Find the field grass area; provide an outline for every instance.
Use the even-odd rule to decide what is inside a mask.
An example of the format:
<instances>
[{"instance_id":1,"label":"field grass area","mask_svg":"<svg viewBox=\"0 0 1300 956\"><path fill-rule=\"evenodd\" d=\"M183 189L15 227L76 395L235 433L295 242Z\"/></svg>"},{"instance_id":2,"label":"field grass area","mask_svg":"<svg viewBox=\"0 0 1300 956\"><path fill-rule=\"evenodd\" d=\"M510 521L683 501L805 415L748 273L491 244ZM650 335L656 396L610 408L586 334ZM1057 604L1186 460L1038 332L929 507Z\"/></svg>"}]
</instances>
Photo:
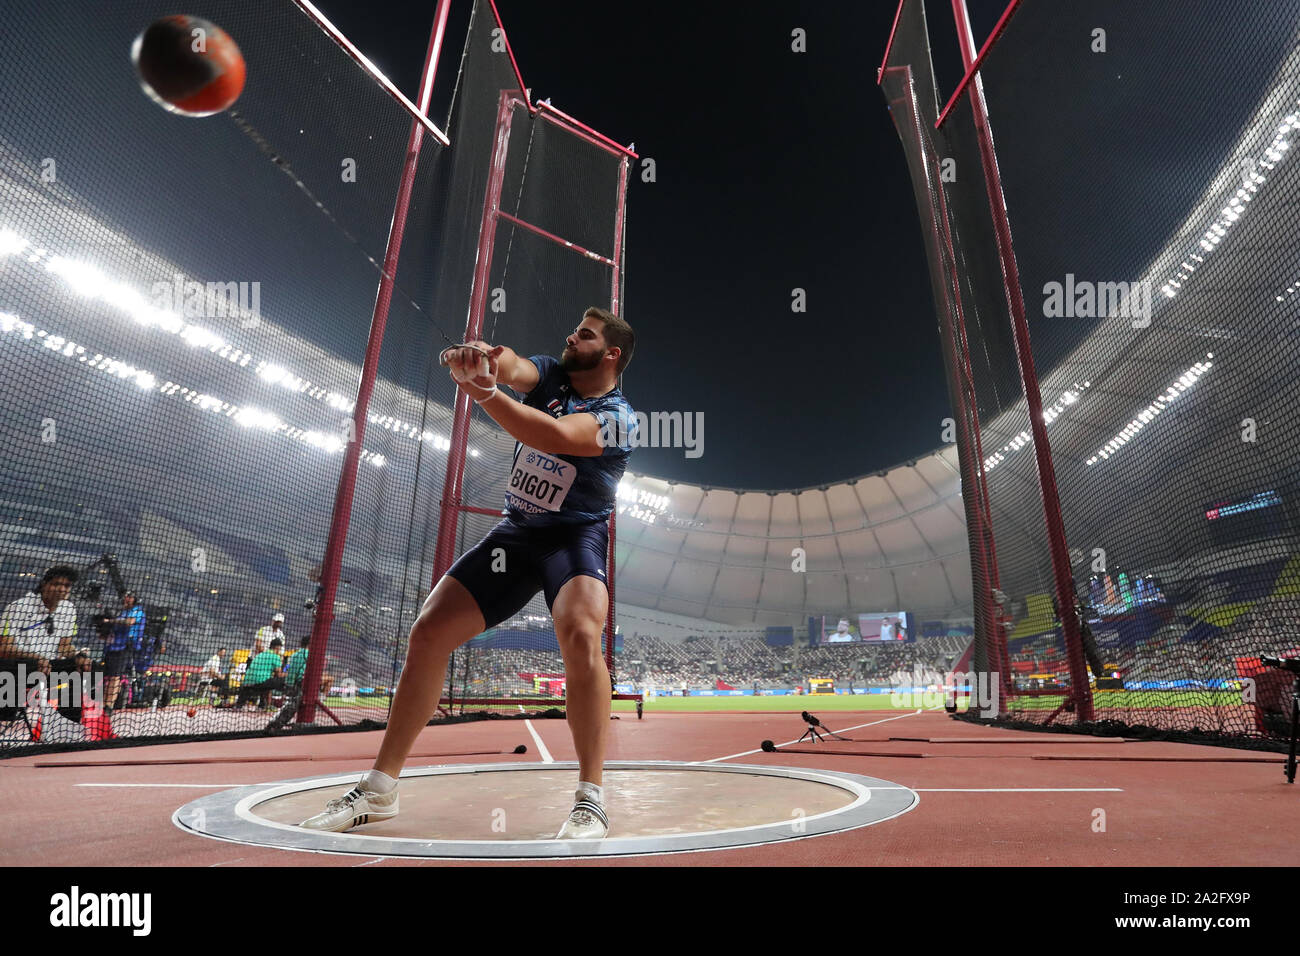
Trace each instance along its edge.
<instances>
[{"instance_id":1,"label":"field grass area","mask_svg":"<svg viewBox=\"0 0 1300 956\"><path fill-rule=\"evenodd\" d=\"M713 697L658 697L646 699L644 711L648 714L658 712L735 712L750 711L798 713L805 710L815 713L841 711L889 710L899 709L888 694L854 695L829 695ZM614 712L635 712L635 703L629 701L614 701ZM942 710L941 699L936 696L936 700L924 702Z\"/></svg>"},{"instance_id":2,"label":"field grass area","mask_svg":"<svg viewBox=\"0 0 1300 956\"><path fill-rule=\"evenodd\" d=\"M336 696L326 697L324 701L326 705L332 708L365 707L370 708L378 707L387 708L391 700L390 696L370 696L360 695L353 697L346 697Z\"/></svg>"},{"instance_id":3,"label":"field grass area","mask_svg":"<svg viewBox=\"0 0 1300 956\"><path fill-rule=\"evenodd\" d=\"M916 695L899 703L888 694L865 695L740 697L659 697L648 699L645 704L645 713L685 712L690 713L758 711L798 713L807 710L813 713L844 711L911 710L917 709L943 711L943 696L936 694ZM1241 705L1241 693L1237 691L1162 692L1102 691L1093 693L1096 711L1196 706L1205 707ZM1063 695L1040 697L1017 697L1012 710L1023 711L1055 710L1064 700ZM615 701L615 712L635 712L634 702Z\"/></svg>"},{"instance_id":4,"label":"field grass area","mask_svg":"<svg viewBox=\"0 0 1300 956\"><path fill-rule=\"evenodd\" d=\"M839 695L678 697L659 696L645 700L644 713L705 713L748 712L797 713L806 710L816 714L826 712L910 710L943 711L943 697L938 694L916 695L899 703L888 694ZM1103 691L1094 693L1094 706L1100 715L1108 710L1149 709L1195 706L1212 707L1241 705L1240 691L1154 692ZM390 697L361 696L354 698L332 696L324 699L327 707L345 711L353 708L388 709ZM1064 700L1063 696L1016 697L1011 711L1054 711ZM552 706L562 707L563 702L536 699L524 704L527 709L538 712ZM613 701L614 713L635 713L635 701ZM187 705L192 702L181 694L174 698L174 704Z\"/></svg>"},{"instance_id":5,"label":"field grass area","mask_svg":"<svg viewBox=\"0 0 1300 956\"><path fill-rule=\"evenodd\" d=\"M1242 705L1242 695L1241 691L1206 691L1189 690L1183 691L1093 691L1094 710L1154 709L1164 707L1210 707ZM1019 697L1014 700L1013 709L1026 711L1053 710L1060 706L1065 698L1061 695L1034 697Z\"/></svg>"}]
</instances>

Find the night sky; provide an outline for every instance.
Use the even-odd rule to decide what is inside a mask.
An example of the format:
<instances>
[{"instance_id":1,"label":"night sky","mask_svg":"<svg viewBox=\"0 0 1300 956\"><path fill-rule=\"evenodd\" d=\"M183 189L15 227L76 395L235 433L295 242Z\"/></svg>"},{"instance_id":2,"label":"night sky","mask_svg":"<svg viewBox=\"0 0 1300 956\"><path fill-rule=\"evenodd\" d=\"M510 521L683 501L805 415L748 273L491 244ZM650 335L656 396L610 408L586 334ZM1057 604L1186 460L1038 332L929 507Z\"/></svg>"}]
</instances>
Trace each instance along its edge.
<instances>
[{"instance_id":1,"label":"night sky","mask_svg":"<svg viewBox=\"0 0 1300 956\"><path fill-rule=\"evenodd\" d=\"M625 316L639 334L636 355L622 383L634 409L704 413L704 455L688 460L682 450L639 448L630 470L695 484L750 489L783 489L830 483L888 468L936 448L949 406L921 236L904 157L875 78L896 9L894 1L729 4L498 0L499 11L534 101L550 96L556 106L656 161L657 182L644 183L635 175L629 192ZM391 0L391 16L376 18L371 0L319 0L319 7L408 95L415 98L434 3ZM944 99L962 73L955 46L934 50ZM977 40L981 43L1003 3L970 4ZM454 4L448 54L458 55L469 0ZM931 5L931 33L951 37L951 16L946 3ZM791 51L793 29L806 30L807 53ZM807 312L792 312L792 289L806 290Z\"/></svg>"}]
</instances>

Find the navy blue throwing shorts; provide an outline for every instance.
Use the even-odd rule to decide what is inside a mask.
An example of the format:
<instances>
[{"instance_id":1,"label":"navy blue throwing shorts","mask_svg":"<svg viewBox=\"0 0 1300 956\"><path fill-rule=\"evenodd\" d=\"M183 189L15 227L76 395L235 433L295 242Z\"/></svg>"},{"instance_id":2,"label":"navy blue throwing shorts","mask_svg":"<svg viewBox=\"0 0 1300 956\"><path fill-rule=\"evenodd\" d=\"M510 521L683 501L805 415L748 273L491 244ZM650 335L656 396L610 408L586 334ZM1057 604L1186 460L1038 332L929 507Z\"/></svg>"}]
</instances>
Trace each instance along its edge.
<instances>
[{"instance_id":1,"label":"navy blue throwing shorts","mask_svg":"<svg viewBox=\"0 0 1300 956\"><path fill-rule=\"evenodd\" d=\"M539 590L543 592L549 610L564 584L577 575L588 575L606 583L608 525L606 521L538 526L522 525L506 517L475 546L460 557L447 573L465 586L477 603L489 628L516 615Z\"/></svg>"}]
</instances>

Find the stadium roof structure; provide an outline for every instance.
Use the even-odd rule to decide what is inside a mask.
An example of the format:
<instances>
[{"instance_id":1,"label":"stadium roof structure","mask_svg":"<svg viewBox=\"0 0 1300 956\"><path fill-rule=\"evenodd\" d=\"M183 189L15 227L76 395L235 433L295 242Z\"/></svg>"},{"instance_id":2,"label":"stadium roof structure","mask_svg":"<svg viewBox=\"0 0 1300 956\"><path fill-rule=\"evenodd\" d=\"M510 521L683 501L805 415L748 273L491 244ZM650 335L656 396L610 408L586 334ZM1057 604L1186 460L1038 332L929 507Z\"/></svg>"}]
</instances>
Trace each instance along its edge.
<instances>
[{"instance_id":1,"label":"stadium roof structure","mask_svg":"<svg viewBox=\"0 0 1300 956\"><path fill-rule=\"evenodd\" d=\"M1273 436L1262 454L1240 436L1247 421L1294 423L1294 318L1273 319L1300 291L1286 252L1294 216L1287 184L1292 139L1300 127L1300 63L1294 22L1282 15L1255 63L1245 86L1205 79L1204 96L1216 96L1215 109L1193 112L1179 176L1157 171L1119 188L1101 157L1132 146L1132 133L1167 92L1155 81L1096 110L1103 124L1063 179L1077 194L1051 201L1062 182L1041 175L1062 90L1039 90L1035 79L1049 72L1073 89L1073 73L1047 70L1041 57L994 56L982 72L991 102L1002 109L998 152L1011 211L1023 287L1028 297L1063 277L1128 279L1152 292L1144 322L1108 312L1091 319L1031 319L1044 410L1076 584L1086 579L1103 549L1121 566L1185 580L1276 554L1261 545L1218 551L1204 538L1205 510L1210 502L1300 497L1293 466L1294 427ZM790 624L810 614L903 610L931 619L971 617L971 566L955 445L951 447L855 481L788 491L735 491L629 476L620 498L624 514L660 509L662 514L618 524L618 601L728 624ZM988 367L981 434L1001 588L1019 597L1053 591L1027 407L1008 347ZM1143 143L1137 167L1158 171L1169 154L1168 134L1155 129ZM999 284L975 335L983 351L993 350L983 333L1009 325ZM1222 35L1188 22L1179 36L1207 51L1197 62L1235 62L1211 55ZM1089 212L1068 225L1030 211L1061 207ZM1032 37L1054 14L1039 21L1020 13L1016 25ZM796 547L806 549L806 572L791 571ZM1143 216L1133 216L1134 190L1141 194ZM1205 3L1200 14L1213 20L1220 8Z\"/></svg>"},{"instance_id":2,"label":"stadium roof structure","mask_svg":"<svg viewBox=\"0 0 1300 956\"><path fill-rule=\"evenodd\" d=\"M1120 249L1109 227L1093 244L1053 242L1053 223L1018 217L1015 238L1026 290L1067 273L1141 280L1156 289L1150 329L1097 322L1038 368L1076 569L1100 545L1141 571L1204 557L1202 542L1164 548L1165 531L1141 535L1156 507L1171 527L1190 527L1206 504L1294 486L1293 320L1260 322L1261 306L1283 310L1300 291L1294 268L1288 271L1290 138L1300 127L1300 54L1281 37L1272 59L1255 67L1255 99L1180 185L1161 192L1163 215L1153 224L1154 198L1144 196L1143 234ZM12 389L6 407L10 421L42 421L56 399L68 401L92 451L108 448L130 411L137 457L152 471L137 506L167 516L153 495L178 488L171 503L197 528L240 529L290 550L286 563L310 568L326 530L342 439L335 433L360 369L344 339L359 332L321 319L315 298L286 279L286 293L267 304L258 327L160 319L145 301L151 280L251 274L229 265L194 268L164 249L171 238L189 263L215 261L232 246L219 235L176 225L168 212L121 194L121 208L82 196L87 183L38 183L32 145L0 138L0 204L29 214L0 224L0 260L11 270L0 338L28 379L58 387ZM902 610L930 619L971 617L970 563L955 446L853 481L793 490L742 490L682 484L630 473L619 493L617 601L740 627L795 623L810 614ZM436 507L451 417L446 382L426 400L422 365L398 363L366 438L365 464L375 479L366 507L376 527L399 531L356 538L354 554L377 574L398 575L406 564L408 515ZM1050 591L1050 569L1042 559L1041 510L1018 381L1010 376L1004 412L981 422L1003 588L1024 593ZM4 495L43 509L103 500L110 491L93 469L47 469L35 456L10 456ZM514 441L481 416L472 421L463 500L488 509L500 503ZM1001 163L1014 213L1033 206L1041 128L1008 120L998 123ZM366 315L373 301L373 275L366 266L333 291L330 303L339 314ZM157 562L161 552L147 540L154 518L135 529L123 518L117 539L86 542L87 551L139 548ZM290 492L311 506L270 510L255 524L236 520L234 503ZM64 534L63 517L46 529L31 521L5 550L35 561L55 547L32 530ZM293 488L275 487L276 475L231 452L257 442L290 465ZM1246 412L1285 439L1246 460L1238 426ZM1126 222L1130 193L1088 192L1103 224ZM167 163L161 150L118 156L110 182L126 167ZM1033 85L988 69L991 98ZM1208 132L1223 125L1213 109L1194 112ZM353 245L324 230L325 253ZM485 531L489 521L465 519L467 535ZM425 316L411 306L407 318L414 328ZM1239 288L1255 295L1243 309ZM266 182L285 188L272 168ZM1035 343L1052 329L1036 325Z\"/></svg>"},{"instance_id":3,"label":"stadium roof structure","mask_svg":"<svg viewBox=\"0 0 1300 956\"><path fill-rule=\"evenodd\" d=\"M618 602L733 625L792 625L811 615L904 611L935 619L969 618L971 595L969 556L955 445L917 460L847 482L787 491L749 491L684 484L628 473L620 490L616 595Z\"/></svg>"}]
</instances>

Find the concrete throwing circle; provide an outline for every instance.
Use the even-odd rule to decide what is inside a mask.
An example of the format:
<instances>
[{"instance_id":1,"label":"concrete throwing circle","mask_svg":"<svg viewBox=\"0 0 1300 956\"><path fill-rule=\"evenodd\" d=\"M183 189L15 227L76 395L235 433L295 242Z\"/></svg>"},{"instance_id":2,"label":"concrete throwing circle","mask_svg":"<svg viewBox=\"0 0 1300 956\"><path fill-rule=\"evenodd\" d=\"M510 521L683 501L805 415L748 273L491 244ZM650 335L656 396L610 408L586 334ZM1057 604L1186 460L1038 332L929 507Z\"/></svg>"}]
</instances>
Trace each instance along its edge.
<instances>
[{"instance_id":1,"label":"concrete throwing circle","mask_svg":"<svg viewBox=\"0 0 1300 956\"><path fill-rule=\"evenodd\" d=\"M291 850L387 857L530 859L641 855L730 848L808 838L863 827L896 817L914 808L919 799L912 790L883 780L830 770L782 767L646 761L606 763L605 790L612 836L600 841L555 840L554 835L572 807L576 762L461 765L407 769L401 779L400 814L344 833L309 832L295 825L356 785L357 773L250 786L208 795L179 808L171 818L179 828L219 840Z\"/></svg>"}]
</instances>

